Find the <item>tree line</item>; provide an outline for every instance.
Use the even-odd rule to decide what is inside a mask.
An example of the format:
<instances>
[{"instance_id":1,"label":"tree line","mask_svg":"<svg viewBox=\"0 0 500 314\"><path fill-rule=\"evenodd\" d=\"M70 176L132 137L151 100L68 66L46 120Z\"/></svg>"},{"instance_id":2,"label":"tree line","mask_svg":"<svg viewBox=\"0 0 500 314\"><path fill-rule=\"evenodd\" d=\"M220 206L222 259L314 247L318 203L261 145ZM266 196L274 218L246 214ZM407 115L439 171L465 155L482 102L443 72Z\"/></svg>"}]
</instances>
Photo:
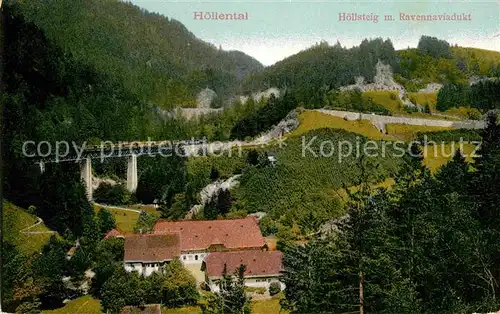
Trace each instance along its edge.
<instances>
[{"instance_id":1,"label":"tree line","mask_svg":"<svg viewBox=\"0 0 500 314\"><path fill-rule=\"evenodd\" d=\"M498 296L500 292L499 251L499 217L500 199L498 194L500 173L500 126L495 114L488 117L488 126L482 134L483 144L479 156L474 163L467 163L459 150L449 163L444 166L433 176L422 164L422 159L406 156L404 166L397 172L395 185L391 190L383 189L373 190L365 183L359 191L354 193L346 206L346 219L335 221L336 231L322 233L305 245L298 246L290 245L285 250L284 265L285 269L283 281L286 285L284 306L297 313L363 312L378 313L455 313L488 312L499 309ZM416 155L420 150L415 145L412 149Z\"/></svg>"},{"instance_id":2,"label":"tree line","mask_svg":"<svg viewBox=\"0 0 500 314\"><path fill-rule=\"evenodd\" d=\"M196 106L196 93L207 87L213 90L226 101L231 91L238 88L240 79L249 73L260 70L263 66L255 59L239 51L225 51L197 38L179 21L159 14L147 11L131 3L116 1L101 1L97 0L83 1L25 1L9 0L6 5L15 4L20 12L31 22L43 29L49 39L60 47L64 53L71 54L79 61L99 69L108 76L121 83L139 99L164 108L171 108L179 106Z\"/></svg>"},{"instance_id":3,"label":"tree line","mask_svg":"<svg viewBox=\"0 0 500 314\"><path fill-rule=\"evenodd\" d=\"M468 84L446 84L438 91L436 108L441 111L445 111L451 108L463 106L466 107L476 108L482 112L486 112L489 110L500 108L500 79L495 79L481 81L475 84L470 85Z\"/></svg>"}]
</instances>

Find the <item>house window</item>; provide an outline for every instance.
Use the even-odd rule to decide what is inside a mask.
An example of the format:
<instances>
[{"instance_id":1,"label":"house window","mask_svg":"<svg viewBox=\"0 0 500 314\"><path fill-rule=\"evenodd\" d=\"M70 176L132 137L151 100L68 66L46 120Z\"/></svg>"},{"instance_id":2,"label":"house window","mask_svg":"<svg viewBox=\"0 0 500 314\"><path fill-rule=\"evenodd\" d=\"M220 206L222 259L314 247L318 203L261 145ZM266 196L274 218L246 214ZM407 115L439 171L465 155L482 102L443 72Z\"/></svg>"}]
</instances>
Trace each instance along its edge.
<instances>
[{"instance_id":1,"label":"house window","mask_svg":"<svg viewBox=\"0 0 500 314\"><path fill-rule=\"evenodd\" d=\"M183 259L184 260L186 260L186 256L184 254Z\"/></svg>"},{"instance_id":2,"label":"house window","mask_svg":"<svg viewBox=\"0 0 500 314\"><path fill-rule=\"evenodd\" d=\"M195 255L195 260L198 260L198 255Z\"/></svg>"}]
</instances>

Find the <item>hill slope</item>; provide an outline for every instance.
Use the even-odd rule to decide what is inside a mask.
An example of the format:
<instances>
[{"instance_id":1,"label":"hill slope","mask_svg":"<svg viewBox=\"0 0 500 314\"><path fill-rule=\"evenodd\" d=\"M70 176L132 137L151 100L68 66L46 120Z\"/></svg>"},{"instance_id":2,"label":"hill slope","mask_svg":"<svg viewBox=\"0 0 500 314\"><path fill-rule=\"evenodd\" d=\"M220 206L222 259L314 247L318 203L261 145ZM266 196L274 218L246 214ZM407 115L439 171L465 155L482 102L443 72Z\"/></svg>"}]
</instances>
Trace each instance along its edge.
<instances>
[{"instance_id":1,"label":"hill slope","mask_svg":"<svg viewBox=\"0 0 500 314\"><path fill-rule=\"evenodd\" d=\"M423 36L419 43L419 48L412 48L396 51L390 40L383 40L379 38L372 40L365 40L358 46L348 49L343 47L338 42L332 46L324 42L302 51L281 61L246 79L244 87L249 90L272 86L292 88L298 100L308 104L322 104L325 92L332 88L336 88L354 83L356 77L363 76L366 82L373 82L375 74L375 66L380 59L384 64L391 65L396 81L403 85L408 92L415 92L425 87L427 83L449 83L468 82L470 78L477 76L500 76L500 52L472 48L452 47L447 43L432 37Z\"/></svg>"},{"instance_id":2,"label":"hill slope","mask_svg":"<svg viewBox=\"0 0 500 314\"><path fill-rule=\"evenodd\" d=\"M87 63L111 76L123 81L126 87L143 99L165 107L180 105L194 105L196 94L202 89L208 87L223 95L237 87L240 79L252 72L260 70L263 66L256 60L238 51L224 51L198 39L179 22L157 14L148 12L134 5L116 0L102 1L95 0L27 1L13 1L27 18L43 29L49 39L56 42L65 52L73 55L77 61Z\"/></svg>"},{"instance_id":3,"label":"hill slope","mask_svg":"<svg viewBox=\"0 0 500 314\"><path fill-rule=\"evenodd\" d=\"M48 240L53 233L42 223L37 225L38 219L37 217L30 214L23 209L8 202L4 202L3 207L3 217L4 241L8 242L19 248L21 252L28 255L39 251ZM27 232L33 232L31 233L25 233Z\"/></svg>"}]
</instances>

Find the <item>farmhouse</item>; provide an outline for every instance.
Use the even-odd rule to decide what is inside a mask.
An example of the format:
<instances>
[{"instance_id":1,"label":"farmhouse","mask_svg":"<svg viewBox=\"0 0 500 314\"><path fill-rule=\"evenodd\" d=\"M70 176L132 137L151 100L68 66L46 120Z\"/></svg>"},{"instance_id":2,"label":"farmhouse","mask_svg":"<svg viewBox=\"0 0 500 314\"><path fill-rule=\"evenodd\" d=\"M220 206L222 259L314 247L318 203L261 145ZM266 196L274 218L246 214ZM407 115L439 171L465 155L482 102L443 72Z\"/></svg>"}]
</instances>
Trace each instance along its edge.
<instances>
[{"instance_id":1,"label":"farmhouse","mask_svg":"<svg viewBox=\"0 0 500 314\"><path fill-rule=\"evenodd\" d=\"M201 270L202 262L210 253L248 250L257 251L267 250L267 246L258 226L257 219L252 217L242 219L197 221L171 221L161 220L156 223L151 234L135 235L126 236L124 248L124 266L127 271L136 271L147 276L153 272L159 270L173 259L178 257L189 270L198 273L194 276L203 281L204 275Z\"/></svg>"},{"instance_id":2,"label":"farmhouse","mask_svg":"<svg viewBox=\"0 0 500 314\"><path fill-rule=\"evenodd\" d=\"M251 287L262 287L268 289L271 282L280 282L282 291L285 285L279 281L282 269L282 253L279 251L244 250L246 251L218 252L211 253L205 260L202 265L202 269L205 273L205 281L210 287L211 291L217 292L219 289L218 284L223 274L225 267L228 274L233 274L235 270L242 264L246 266L245 277L245 285Z\"/></svg>"},{"instance_id":3,"label":"farmhouse","mask_svg":"<svg viewBox=\"0 0 500 314\"><path fill-rule=\"evenodd\" d=\"M180 255L180 241L179 234L171 233L173 234L156 234L134 235L125 237L124 251L124 266L126 271L136 271L148 277L153 272L159 270L172 260Z\"/></svg>"},{"instance_id":4,"label":"farmhouse","mask_svg":"<svg viewBox=\"0 0 500 314\"><path fill-rule=\"evenodd\" d=\"M166 234L177 233L180 237L180 260L185 264L201 264L204 259L212 252L250 250L267 250L266 242L260 231L257 221L253 216L248 218L224 220L192 221L161 221L157 222L153 230L153 234Z\"/></svg>"}]
</instances>

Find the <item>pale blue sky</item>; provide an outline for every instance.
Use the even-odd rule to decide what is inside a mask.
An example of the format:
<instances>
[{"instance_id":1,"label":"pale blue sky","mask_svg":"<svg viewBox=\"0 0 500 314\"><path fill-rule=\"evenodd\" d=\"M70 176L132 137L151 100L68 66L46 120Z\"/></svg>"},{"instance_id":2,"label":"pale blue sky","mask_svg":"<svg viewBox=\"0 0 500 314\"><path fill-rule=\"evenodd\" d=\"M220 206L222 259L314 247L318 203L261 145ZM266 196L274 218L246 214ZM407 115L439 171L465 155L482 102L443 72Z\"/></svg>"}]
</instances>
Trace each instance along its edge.
<instances>
[{"instance_id":1,"label":"pale blue sky","mask_svg":"<svg viewBox=\"0 0 500 314\"><path fill-rule=\"evenodd\" d=\"M135 5L180 21L199 38L219 46L226 50L240 50L254 57L267 66L308 47L324 39L332 44L339 40L343 46L349 47L359 44L362 39L379 37L390 38L397 49L416 46L421 35L435 36L459 45L500 51L500 1L467 2L463 1L399 1L395 2L383 1L360 1L356 2L334 1L205 1L131 0ZM400 21L400 13L413 14L471 14L471 21ZM248 13L248 20L234 21L194 20L194 12ZM377 14L379 23L367 22L339 22L339 13ZM391 22L382 20L385 14L392 14L395 20Z\"/></svg>"}]
</instances>

